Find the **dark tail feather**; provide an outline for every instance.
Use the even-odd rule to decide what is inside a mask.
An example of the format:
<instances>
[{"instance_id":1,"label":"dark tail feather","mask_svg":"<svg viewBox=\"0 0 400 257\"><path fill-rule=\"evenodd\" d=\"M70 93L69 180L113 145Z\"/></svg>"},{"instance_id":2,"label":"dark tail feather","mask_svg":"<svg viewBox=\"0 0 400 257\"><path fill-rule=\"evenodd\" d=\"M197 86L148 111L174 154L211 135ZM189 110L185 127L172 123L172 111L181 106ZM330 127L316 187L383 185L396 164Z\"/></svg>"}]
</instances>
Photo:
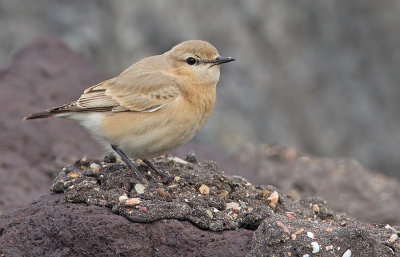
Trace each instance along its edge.
<instances>
[{"instance_id":1,"label":"dark tail feather","mask_svg":"<svg viewBox=\"0 0 400 257\"><path fill-rule=\"evenodd\" d=\"M42 112L31 114L25 117L24 120L29 120L36 119L47 118L52 116L56 113L53 113L48 111L44 111L46 112Z\"/></svg>"}]
</instances>

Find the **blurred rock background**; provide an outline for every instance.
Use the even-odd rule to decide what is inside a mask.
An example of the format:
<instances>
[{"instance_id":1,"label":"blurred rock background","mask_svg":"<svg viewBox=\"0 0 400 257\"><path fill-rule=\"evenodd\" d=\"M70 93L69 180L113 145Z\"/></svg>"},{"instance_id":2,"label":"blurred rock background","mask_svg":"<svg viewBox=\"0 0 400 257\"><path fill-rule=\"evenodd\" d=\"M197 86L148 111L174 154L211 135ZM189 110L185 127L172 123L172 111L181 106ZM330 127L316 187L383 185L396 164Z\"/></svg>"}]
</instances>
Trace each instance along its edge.
<instances>
[{"instance_id":1,"label":"blurred rock background","mask_svg":"<svg viewBox=\"0 0 400 257\"><path fill-rule=\"evenodd\" d=\"M218 89L218 100L215 112L203 131L195 138L195 142L227 154L236 155L244 151L250 151L263 142L294 146L302 151L328 157L349 157L357 159L369 168L396 175L400 166L400 121L399 116L400 98L400 33L400 1L331 1L281 0L271 1L257 0L189 1L173 0L169 1L93 0L76 0L62 1L38 0L34 1L2 0L0 4L0 68L8 67L15 53L34 39L49 35L59 38L72 49L85 55L89 60L112 76L116 75L135 61L147 56L164 52L177 43L190 39L201 39L209 41L217 47L221 54L236 57L238 61L223 68ZM59 101L62 104L78 96Z\"/></svg>"}]
</instances>

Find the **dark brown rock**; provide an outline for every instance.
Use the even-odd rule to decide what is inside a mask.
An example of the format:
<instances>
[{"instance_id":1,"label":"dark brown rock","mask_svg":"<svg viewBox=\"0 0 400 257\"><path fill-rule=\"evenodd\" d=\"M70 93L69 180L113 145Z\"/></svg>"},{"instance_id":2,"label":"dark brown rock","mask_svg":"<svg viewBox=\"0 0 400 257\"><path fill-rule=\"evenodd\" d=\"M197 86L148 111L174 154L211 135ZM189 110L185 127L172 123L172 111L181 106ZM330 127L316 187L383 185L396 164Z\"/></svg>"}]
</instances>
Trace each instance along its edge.
<instances>
[{"instance_id":1,"label":"dark brown rock","mask_svg":"<svg viewBox=\"0 0 400 257\"><path fill-rule=\"evenodd\" d=\"M255 229L264 218L272 213L272 209L268 206L269 202L268 198L275 189L270 187L262 186L254 186L241 177L230 177L217 167L214 162L190 163L176 157L169 156L153 160L155 165L174 180L162 184L162 178L152 172L147 165L143 164L137 167L155 185L147 185L144 192L139 192L135 189L138 184L143 186L135 180L135 174L123 164L94 161L77 161L74 165L66 167L57 177L51 188L55 192L64 193L66 201L76 203L83 203L109 207L114 212L134 222L152 222L162 219L171 219L186 220L205 230L218 231L242 228ZM133 205L125 204L130 199L139 199L139 203ZM203 187L207 188L207 192L199 189ZM155 188L161 184L161 188Z\"/></svg>"},{"instance_id":2,"label":"dark brown rock","mask_svg":"<svg viewBox=\"0 0 400 257\"><path fill-rule=\"evenodd\" d=\"M183 222L172 219L166 220L161 220L151 223L134 223L123 217L112 213L110 209L92 205L65 203L63 194L48 194L33 203L2 215L0 219L0 256L243 256L251 249L252 231L244 229L215 233L202 230L188 222Z\"/></svg>"},{"instance_id":3,"label":"dark brown rock","mask_svg":"<svg viewBox=\"0 0 400 257\"><path fill-rule=\"evenodd\" d=\"M0 256L220 256L300 256L316 254L318 256L342 256L346 252L356 256L396 256L400 252L399 227L362 223L344 213L337 212L328 207L322 198L313 197L295 202L272 186L253 186L243 178L226 176L213 162L189 163L171 156L152 160L156 166L171 176L176 178L172 181L164 182L144 165L138 167L154 185L148 185L142 194L138 194L135 189L138 183L134 179L134 174L122 163L115 163L115 159L107 157L111 163L87 160L77 160L74 165L64 168L52 185L52 190L60 194L48 194L31 204L0 215ZM129 199L140 199L133 204L127 204Z\"/></svg>"}]
</instances>

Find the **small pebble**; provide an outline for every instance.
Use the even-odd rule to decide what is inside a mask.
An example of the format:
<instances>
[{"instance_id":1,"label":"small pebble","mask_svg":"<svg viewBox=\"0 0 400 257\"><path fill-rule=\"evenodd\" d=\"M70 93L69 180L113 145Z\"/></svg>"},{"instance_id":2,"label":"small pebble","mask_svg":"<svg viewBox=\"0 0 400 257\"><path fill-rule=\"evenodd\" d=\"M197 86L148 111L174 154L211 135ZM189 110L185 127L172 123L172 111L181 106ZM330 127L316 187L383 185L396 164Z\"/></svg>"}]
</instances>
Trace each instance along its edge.
<instances>
[{"instance_id":1,"label":"small pebble","mask_svg":"<svg viewBox=\"0 0 400 257\"><path fill-rule=\"evenodd\" d=\"M124 203L124 205L129 206L131 206L139 204L141 201L141 199L139 198L131 198L127 199Z\"/></svg>"},{"instance_id":2,"label":"small pebble","mask_svg":"<svg viewBox=\"0 0 400 257\"><path fill-rule=\"evenodd\" d=\"M180 158L176 157L171 157L167 159L170 161L172 161L178 163L184 164L188 164L188 162Z\"/></svg>"},{"instance_id":3,"label":"small pebble","mask_svg":"<svg viewBox=\"0 0 400 257\"><path fill-rule=\"evenodd\" d=\"M296 220L295 214L296 215L294 212L287 212L285 213L287 217L291 219Z\"/></svg>"},{"instance_id":4,"label":"small pebble","mask_svg":"<svg viewBox=\"0 0 400 257\"><path fill-rule=\"evenodd\" d=\"M196 163L198 162L196 156L195 152L194 151L190 151L187 155L185 159L187 159L185 160L192 163Z\"/></svg>"},{"instance_id":5,"label":"small pebble","mask_svg":"<svg viewBox=\"0 0 400 257\"><path fill-rule=\"evenodd\" d=\"M109 163L115 163L116 161L116 156L111 152L109 152L104 158L104 162Z\"/></svg>"},{"instance_id":6,"label":"small pebble","mask_svg":"<svg viewBox=\"0 0 400 257\"><path fill-rule=\"evenodd\" d=\"M311 245L313 249L312 253L318 253L320 251L320 247L318 243L319 242L311 242Z\"/></svg>"},{"instance_id":7,"label":"small pebble","mask_svg":"<svg viewBox=\"0 0 400 257\"><path fill-rule=\"evenodd\" d=\"M273 191L267 199L270 200L270 203L276 205L278 203L279 199L279 195L277 191Z\"/></svg>"},{"instance_id":8,"label":"small pebble","mask_svg":"<svg viewBox=\"0 0 400 257\"><path fill-rule=\"evenodd\" d=\"M146 188L146 185L139 183L135 185L135 191L139 194L143 194Z\"/></svg>"},{"instance_id":9,"label":"small pebble","mask_svg":"<svg viewBox=\"0 0 400 257\"><path fill-rule=\"evenodd\" d=\"M344 257L351 257L352 255L352 253L350 249L349 249L341 256Z\"/></svg>"},{"instance_id":10,"label":"small pebble","mask_svg":"<svg viewBox=\"0 0 400 257\"><path fill-rule=\"evenodd\" d=\"M389 242L393 242L392 243L398 239L398 235L396 234L392 234L389 239Z\"/></svg>"},{"instance_id":11,"label":"small pebble","mask_svg":"<svg viewBox=\"0 0 400 257\"><path fill-rule=\"evenodd\" d=\"M330 246L326 246L325 249L328 251L333 249L334 248L333 245L328 245Z\"/></svg>"},{"instance_id":12,"label":"small pebble","mask_svg":"<svg viewBox=\"0 0 400 257\"><path fill-rule=\"evenodd\" d=\"M204 195L208 195L210 191L210 189L207 185L203 184L199 187L199 192Z\"/></svg>"},{"instance_id":13,"label":"small pebble","mask_svg":"<svg viewBox=\"0 0 400 257\"><path fill-rule=\"evenodd\" d=\"M270 190L266 189L265 189L262 194L263 196L264 197L269 194L270 194Z\"/></svg>"},{"instance_id":14,"label":"small pebble","mask_svg":"<svg viewBox=\"0 0 400 257\"><path fill-rule=\"evenodd\" d=\"M301 257L310 257L310 255L309 254L305 254Z\"/></svg>"},{"instance_id":15,"label":"small pebble","mask_svg":"<svg viewBox=\"0 0 400 257\"><path fill-rule=\"evenodd\" d=\"M90 169L94 172L98 172L100 167L101 166L95 163L91 163L90 165Z\"/></svg>"},{"instance_id":16,"label":"small pebble","mask_svg":"<svg viewBox=\"0 0 400 257\"><path fill-rule=\"evenodd\" d=\"M245 202L240 202L240 207L243 208L247 208L247 206Z\"/></svg>"},{"instance_id":17,"label":"small pebble","mask_svg":"<svg viewBox=\"0 0 400 257\"><path fill-rule=\"evenodd\" d=\"M234 202L228 202L230 203L226 203L226 209L238 209L240 208L238 203Z\"/></svg>"},{"instance_id":18,"label":"small pebble","mask_svg":"<svg viewBox=\"0 0 400 257\"><path fill-rule=\"evenodd\" d=\"M304 233L304 229L299 229L301 230L296 231L294 234L298 235L302 233L303 231Z\"/></svg>"},{"instance_id":19,"label":"small pebble","mask_svg":"<svg viewBox=\"0 0 400 257\"><path fill-rule=\"evenodd\" d=\"M137 205L134 207L143 211L147 212L147 207Z\"/></svg>"},{"instance_id":20,"label":"small pebble","mask_svg":"<svg viewBox=\"0 0 400 257\"><path fill-rule=\"evenodd\" d=\"M213 215L211 211L210 210L206 210L207 215L211 218L213 218Z\"/></svg>"},{"instance_id":21,"label":"small pebble","mask_svg":"<svg viewBox=\"0 0 400 257\"><path fill-rule=\"evenodd\" d=\"M284 224L280 221L276 221L276 224L281 227L283 231L289 234L290 234L290 232L286 225Z\"/></svg>"},{"instance_id":22,"label":"small pebble","mask_svg":"<svg viewBox=\"0 0 400 257\"><path fill-rule=\"evenodd\" d=\"M72 178L76 178L79 177L79 173L75 172L71 172L73 173L69 173L68 176Z\"/></svg>"},{"instance_id":23,"label":"small pebble","mask_svg":"<svg viewBox=\"0 0 400 257\"><path fill-rule=\"evenodd\" d=\"M181 178L179 176L175 176L174 179L175 182L179 182Z\"/></svg>"},{"instance_id":24,"label":"small pebble","mask_svg":"<svg viewBox=\"0 0 400 257\"><path fill-rule=\"evenodd\" d=\"M127 195L125 194L121 195L119 198L119 202L122 202L128 199Z\"/></svg>"},{"instance_id":25,"label":"small pebble","mask_svg":"<svg viewBox=\"0 0 400 257\"><path fill-rule=\"evenodd\" d=\"M168 193L162 188L156 188L156 191L162 195L162 196L167 198L171 198L171 195Z\"/></svg>"},{"instance_id":26,"label":"small pebble","mask_svg":"<svg viewBox=\"0 0 400 257\"><path fill-rule=\"evenodd\" d=\"M314 238L314 234L311 232L307 232L307 237L311 238L312 240Z\"/></svg>"},{"instance_id":27,"label":"small pebble","mask_svg":"<svg viewBox=\"0 0 400 257\"><path fill-rule=\"evenodd\" d=\"M317 204L313 204L312 208L313 208L314 213L319 213L320 209L318 205Z\"/></svg>"}]
</instances>

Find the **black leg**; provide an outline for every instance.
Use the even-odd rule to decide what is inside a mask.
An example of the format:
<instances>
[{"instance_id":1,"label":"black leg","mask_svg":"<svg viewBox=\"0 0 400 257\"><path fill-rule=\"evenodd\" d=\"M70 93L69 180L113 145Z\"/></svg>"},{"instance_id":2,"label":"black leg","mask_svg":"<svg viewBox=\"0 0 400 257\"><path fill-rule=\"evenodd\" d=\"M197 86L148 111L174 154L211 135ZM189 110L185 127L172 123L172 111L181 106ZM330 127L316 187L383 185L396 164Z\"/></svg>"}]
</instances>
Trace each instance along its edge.
<instances>
[{"instance_id":1,"label":"black leg","mask_svg":"<svg viewBox=\"0 0 400 257\"><path fill-rule=\"evenodd\" d=\"M142 161L146 164L157 173L162 176L168 179L172 179L173 178L169 176L154 166L149 160L145 159Z\"/></svg>"},{"instance_id":2,"label":"black leg","mask_svg":"<svg viewBox=\"0 0 400 257\"><path fill-rule=\"evenodd\" d=\"M116 145L111 145L112 149L116 152L118 153L118 154L125 163L132 171L136 173L136 174L142 182L146 181L146 179L139 171L135 166L129 159L121 149Z\"/></svg>"}]
</instances>

